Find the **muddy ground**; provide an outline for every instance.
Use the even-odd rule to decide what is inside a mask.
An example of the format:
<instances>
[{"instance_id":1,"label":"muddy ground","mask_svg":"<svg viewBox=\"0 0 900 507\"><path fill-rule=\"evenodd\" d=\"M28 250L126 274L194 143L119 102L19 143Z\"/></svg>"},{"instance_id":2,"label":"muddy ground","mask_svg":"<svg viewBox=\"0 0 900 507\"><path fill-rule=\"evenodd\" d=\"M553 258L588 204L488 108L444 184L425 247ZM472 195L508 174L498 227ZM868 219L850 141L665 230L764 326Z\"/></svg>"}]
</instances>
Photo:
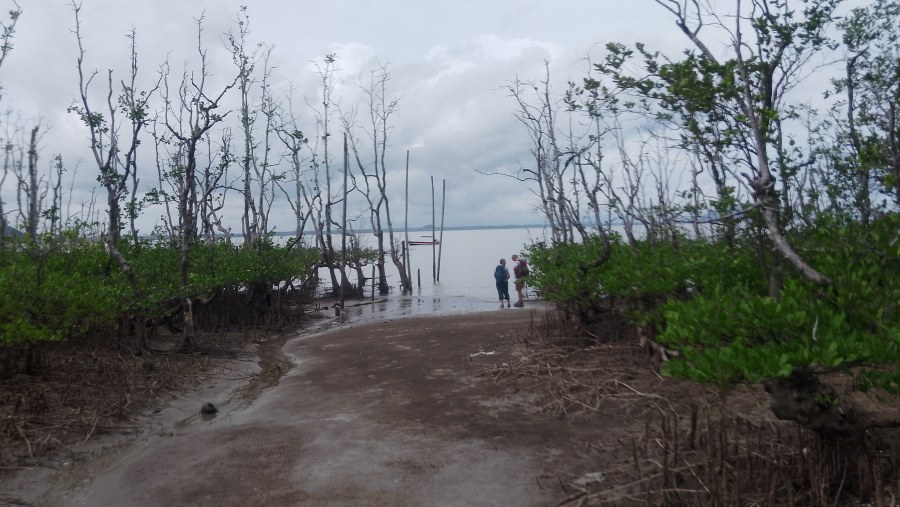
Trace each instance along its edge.
<instances>
[{"instance_id":1,"label":"muddy ground","mask_svg":"<svg viewBox=\"0 0 900 507\"><path fill-rule=\"evenodd\" d=\"M545 307L388 320L260 341L256 359L232 356L210 366L203 381L132 418L128 429L96 431L83 441L59 446L53 455L20 468L13 462L0 477L0 504L46 506L279 505L496 506L673 504L694 505L731 497L735 504L768 504L793 487L783 472L797 466L802 435L793 425L773 420L761 389L740 388L724 392L658 376L652 360L623 323L611 319L602 340L576 343L559 338L560 325ZM219 409L212 417L198 413L207 401Z\"/></svg>"}]
</instances>

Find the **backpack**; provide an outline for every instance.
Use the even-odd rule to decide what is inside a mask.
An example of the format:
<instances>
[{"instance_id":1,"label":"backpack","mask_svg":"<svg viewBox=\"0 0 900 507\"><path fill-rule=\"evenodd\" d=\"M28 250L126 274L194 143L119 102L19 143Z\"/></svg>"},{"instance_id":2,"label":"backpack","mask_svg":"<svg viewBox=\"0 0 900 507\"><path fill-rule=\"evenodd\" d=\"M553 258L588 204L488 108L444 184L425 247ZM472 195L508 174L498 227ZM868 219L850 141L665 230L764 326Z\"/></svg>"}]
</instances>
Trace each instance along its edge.
<instances>
[{"instance_id":1,"label":"backpack","mask_svg":"<svg viewBox=\"0 0 900 507\"><path fill-rule=\"evenodd\" d=\"M523 277L527 277L530 273L525 259L519 259L517 266L513 269L517 278Z\"/></svg>"},{"instance_id":2,"label":"backpack","mask_svg":"<svg viewBox=\"0 0 900 507\"><path fill-rule=\"evenodd\" d=\"M503 282L507 281L508 277L508 272L504 266L498 265L495 269L494 276L496 281Z\"/></svg>"}]
</instances>

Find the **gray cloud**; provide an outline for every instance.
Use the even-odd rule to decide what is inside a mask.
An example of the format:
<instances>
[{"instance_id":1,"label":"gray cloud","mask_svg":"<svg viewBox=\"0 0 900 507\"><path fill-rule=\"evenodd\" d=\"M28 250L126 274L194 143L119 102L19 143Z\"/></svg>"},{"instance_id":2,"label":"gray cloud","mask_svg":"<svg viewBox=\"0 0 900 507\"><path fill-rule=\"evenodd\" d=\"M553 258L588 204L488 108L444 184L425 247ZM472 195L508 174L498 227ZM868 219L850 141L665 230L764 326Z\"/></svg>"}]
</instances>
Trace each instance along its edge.
<instances>
[{"instance_id":1,"label":"gray cloud","mask_svg":"<svg viewBox=\"0 0 900 507\"><path fill-rule=\"evenodd\" d=\"M668 48L684 46L679 33L652 2L569 1L561 2L468 0L446 4L401 0L365 2L354 0L315 2L205 0L186 2L179 0L83 0L82 29L87 56L86 68L99 70L91 98L99 102L105 97L105 69L115 68L115 81L125 78L129 55L126 33L135 28L143 83L152 83L162 62L169 61L175 78L185 69L198 69L196 19L204 15L204 41L213 75L213 90L235 74L231 59L222 42L224 32L233 31L241 2L249 4L251 39L274 47L272 85L280 95L295 86L295 104L308 132L314 132L311 112L300 107L304 96L315 103L319 81L309 63L331 52L339 54L341 108L357 104L357 85L374 62L386 63L392 72L389 92L400 99L392 130L388 164L396 224L401 217L406 149L410 149L411 225L429 223L431 208L430 177L447 181L447 224L528 223L538 218L531 213L536 202L527 187L508 178L481 173L514 172L529 160L527 137L512 115L516 105L502 88L517 77L527 80L542 79L545 61L549 61L556 91L562 92L568 79L581 79L587 68L582 58L596 42L645 40L650 45L668 40ZM19 0L24 12L15 37L15 48L0 72L4 93L0 107L14 109L31 121L41 118L49 128L42 144L42 162L48 165L53 154L60 153L76 174L73 201L88 201L96 178L83 126L66 109L77 98L76 51L71 5L65 0ZM280 231L293 229L289 209L281 202L273 220ZM148 186L156 176L147 149L141 159L146 169L142 181ZM7 203L14 201L8 181L2 195ZM158 211L149 214L148 222L154 222Z\"/></svg>"}]
</instances>

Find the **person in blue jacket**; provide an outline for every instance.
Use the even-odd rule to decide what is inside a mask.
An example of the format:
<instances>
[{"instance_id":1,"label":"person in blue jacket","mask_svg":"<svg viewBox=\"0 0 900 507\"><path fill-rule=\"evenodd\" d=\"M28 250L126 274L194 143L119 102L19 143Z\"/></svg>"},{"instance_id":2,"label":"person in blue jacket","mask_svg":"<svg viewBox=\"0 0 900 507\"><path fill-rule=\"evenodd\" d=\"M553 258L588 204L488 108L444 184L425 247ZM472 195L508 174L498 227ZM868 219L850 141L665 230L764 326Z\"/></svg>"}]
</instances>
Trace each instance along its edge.
<instances>
[{"instance_id":1,"label":"person in blue jacket","mask_svg":"<svg viewBox=\"0 0 900 507\"><path fill-rule=\"evenodd\" d=\"M500 307L504 308L504 299L506 302L506 307L510 308L510 303L509 286L508 282L510 275L508 268L506 268L506 260L501 258L498 266L496 266L494 274L497 289L500 302Z\"/></svg>"}]
</instances>

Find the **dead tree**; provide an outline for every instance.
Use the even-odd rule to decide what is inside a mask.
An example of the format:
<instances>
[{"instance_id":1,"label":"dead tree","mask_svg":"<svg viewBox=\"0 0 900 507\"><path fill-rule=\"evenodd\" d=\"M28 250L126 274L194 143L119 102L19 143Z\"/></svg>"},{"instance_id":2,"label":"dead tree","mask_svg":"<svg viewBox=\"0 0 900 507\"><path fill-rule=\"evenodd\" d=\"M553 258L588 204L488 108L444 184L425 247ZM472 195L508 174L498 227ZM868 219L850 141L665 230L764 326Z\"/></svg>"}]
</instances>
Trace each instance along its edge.
<instances>
[{"instance_id":1,"label":"dead tree","mask_svg":"<svg viewBox=\"0 0 900 507\"><path fill-rule=\"evenodd\" d=\"M10 134L9 125L7 122L4 137L2 138L4 158L3 159L2 174L0 174L0 189L4 185L10 173L13 169L14 157L13 145L10 141ZM0 250L4 250L7 233L9 228L6 216L5 204L2 198L2 194L0 194ZM8 114L5 116L8 118Z\"/></svg>"},{"instance_id":2,"label":"dead tree","mask_svg":"<svg viewBox=\"0 0 900 507\"><path fill-rule=\"evenodd\" d=\"M518 109L513 115L526 128L531 142L530 150L534 163L533 167L523 167L520 171L522 181L534 181L537 187L534 191L540 199L539 210L547 220L553 241L567 242L571 240L571 227L569 210L566 204L567 183L564 174L566 167L562 159L562 152L557 143L556 123L558 107L555 100L551 99L549 63L545 62L545 79L539 83L516 80L505 88L517 103ZM530 98L526 94L533 94L535 98Z\"/></svg>"},{"instance_id":3,"label":"dead tree","mask_svg":"<svg viewBox=\"0 0 900 507\"><path fill-rule=\"evenodd\" d=\"M39 247L39 239L40 213L42 206L42 201L46 194L46 190L41 191L45 183L38 173L38 144L40 140L41 125L37 125L31 128L26 136L24 127L16 125L11 133L9 124L5 143L4 180L7 172L11 171L16 181L17 214L18 222L24 226L25 236L31 248L33 254L37 255Z\"/></svg>"},{"instance_id":4,"label":"dead tree","mask_svg":"<svg viewBox=\"0 0 900 507\"><path fill-rule=\"evenodd\" d=\"M38 162L38 135L40 131L40 124L31 128L27 149L27 172L19 178L19 187L25 197L25 206L19 208L25 210L23 220L27 237L36 250L38 242L38 235L40 214L42 198L39 182L37 162Z\"/></svg>"},{"instance_id":5,"label":"dead tree","mask_svg":"<svg viewBox=\"0 0 900 507\"><path fill-rule=\"evenodd\" d=\"M113 70L107 70L106 114L93 109L89 98L91 84L99 72L95 71L86 76L84 69L85 52L82 42L80 15L81 5L72 2L75 20L75 34L79 51L77 61L80 103L68 109L79 116L89 131L90 149L99 173L99 181L106 191L108 220L106 232L106 245L110 255L121 268L133 289L137 290L137 279L130 264L120 252L118 245L122 228L122 201L129 193L129 179L136 187L138 180L136 174L137 149L140 143L140 136L149 120L148 100L157 88L144 92L136 92L134 88L138 71L134 31L129 34L131 42L131 67L130 86L123 82L121 86L123 91L119 98L119 105L130 122L130 136L123 144L119 137L118 108L113 99ZM134 241L138 241L134 219L136 214L135 193L132 189L129 211L131 216L131 229Z\"/></svg>"},{"instance_id":6,"label":"dead tree","mask_svg":"<svg viewBox=\"0 0 900 507\"><path fill-rule=\"evenodd\" d=\"M317 138L312 145L313 155L311 162L312 174L315 178L312 193L318 197L315 201L318 208L313 214L313 220L316 232L315 236L320 253L320 266L328 270L333 294L339 294L341 284L345 282L345 273L338 267L337 256L333 242L334 227L338 225L333 218L334 207L342 202L343 196L337 196L332 188L333 178L330 153L331 123L337 57L335 54L326 54L322 63L315 63L320 78L321 90L320 103L310 106L315 117ZM338 281L338 272L342 274Z\"/></svg>"},{"instance_id":7,"label":"dead tree","mask_svg":"<svg viewBox=\"0 0 900 507\"><path fill-rule=\"evenodd\" d=\"M9 23L4 23L0 22L0 68L13 48L12 40L14 35L17 22L22 12L18 4L14 0L15 9L9 10ZM9 141L9 131L7 128L6 139L2 139L4 151L4 160L2 177L0 177L0 189L5 182L11 166L11 160L12 146ZM2 197L0 195L0 249L4 248L8 225ZM0 93L2 93L2 87L0 87Z\"/></svg>"},{"instance_id":8,"label":"dead tree","mask_svg":"<svg viewBox=\"0 0 900 507\"><path fill-rule=\"evenodd\" d=\"M231 130L225 129L222 133L218 144L214 145L210 136L204 138L206 161L202 166L198 164L198 221L200 225L200 235L209 243L213 242L217 233L223 235L228 242L231 238L231 231L222 224L220 212L225 208L227 191L234 186L228 180L228 170L234 161L231 151Z\"/></svg>"},{"instance_id":9,"label":"dead tree","mask_svg":"<svg viewBox=\"0 0 900 507\"><path fill-rule=\"evenodd\" d=\"M274 173L274 165L270 160L272 150L271 139L276 127L275 122L279 108L272 95L268 82L271 70L268 62L272 49L258 43L253 50L249 49L250 20L245 6L240 8L237 33L225 35L238 75L237 86L240 96L240 119L242 139L240 162L243 174L242 190L244 205L242 217L242 226L245 246L249 247L268 232L268 216L274 201L275 183L282 175ZM258 103L254 103L253 89L259 87Z\"/></svg>"},{"instance_id":10,"label":"dead tree","mask_svg":"<svg viewBox=\"0 0 900 507\"><path fill-rule=\"evenodd\" d=\"M203 17L197 20L197 50L200 57L200 67L197 75L185 70L175 95L170 92L168 71L164 72L163 86L164 112L164 124L175 143L175 152L170 160L176 165L168 174L176 179L178 191L178 224L180 248L180 260L179 269L182 287L182 305L184 314L183 339L182 350L192 350L195 336L191 294L189 262L191 249L196 244L197 232L198 199L197 188L198 151L202 141L210 130L225 119L229 112L218 113L223 97L237 84L238 76L222 86L216 95L209 94L207 80L210 75L207 60L207 52L202 43Z\"/></svg>"},{"instance_id":11,"label":"dead tree","mask_svg":"<svg viewBox=\"0 0 900 507\"><path fill-rule=\"evenodd\" d=\"M311 151L309 140L299 127L299 121L294 112L291 94L289 93L287 113L281 119L275 131L284 148L284 157L288 160L290 168L290 178L279 180L275 182L285 196L294 214L295 220L295 242L299 243L305 232L307 223L310 219L314 205L309 193L309 188L304 168L309 160L305 154ZM290 193L282 181L294 183Z\"/></svg>"},{"instance_id":12,"label":"dead tree","mask_svg":"<svg viewBox=\"0 0 900 507\"><path fill-rule=\"evenodd\" d=\"M63 160L61 155L57 154L53 159L52 171L50 184L52 193L50 206L45 213L49 222L48 226L46 227L50 237L56 237L62 230L62 200L63 196L62 189L62 181L64 170Z\"/></svg>"},{"instance_id":13,"label":"dead tree","mask_svg":"<svg viewBox=\"0 0 900 507\"><path fill-rule=\"evenodd\" d=\"M369 204L370 220L377 243L377 254L376 267L379 279L379 290L383 294L388 292L385 257L388 253L399 274L401 286L407 289L412 286L398 243L394 235L394 229L390 211L390 202L388 191L387 170L385 160L389 137L391 116L395 113L399 102L397 98L388 98L387 87L390 80L390 72L386 65L381 64L370 70L369 79L362 87L368 118L364 131L371 145L371 164L364 163L361 155L358 141L353 134L353 122L345 119L345 128L348 132L357 167L365 189L364 194ZM384 228L386 224L387 230L387 250L385 247Z\"/></svg>"}]
</instances>

